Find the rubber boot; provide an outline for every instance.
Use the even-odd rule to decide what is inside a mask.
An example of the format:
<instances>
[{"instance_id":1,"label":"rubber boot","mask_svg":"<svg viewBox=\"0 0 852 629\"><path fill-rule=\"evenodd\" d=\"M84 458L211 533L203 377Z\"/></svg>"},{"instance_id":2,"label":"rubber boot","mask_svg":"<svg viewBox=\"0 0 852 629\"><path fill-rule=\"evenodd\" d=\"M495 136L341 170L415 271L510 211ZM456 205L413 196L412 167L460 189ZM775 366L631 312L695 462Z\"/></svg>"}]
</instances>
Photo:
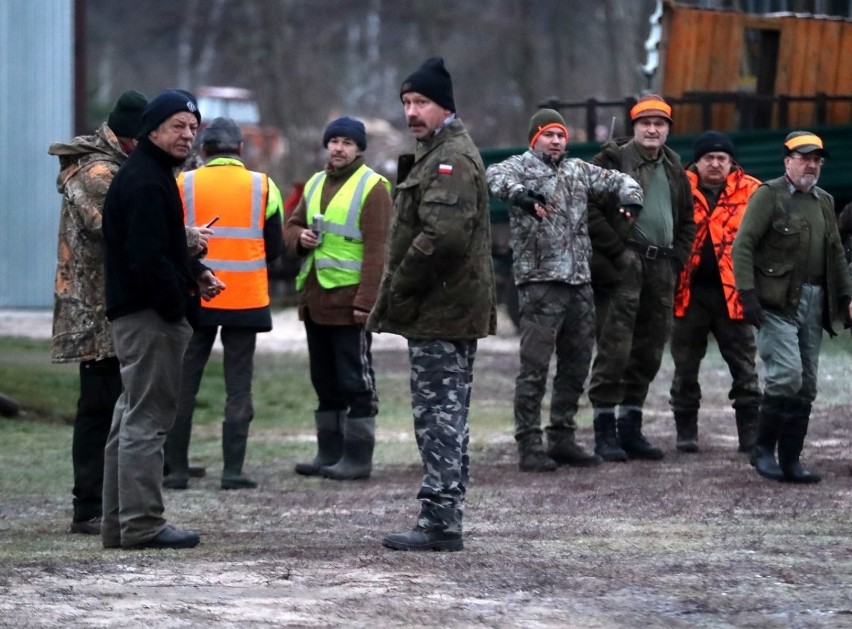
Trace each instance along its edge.
<instances>
[{"instance_id":1,"label":"rubber boot","mask_svg":"<svg viewBox=\"0 0 852 629\"><path fill-rule=\"evenodd\" d=\"M176 419L167 436L164 446L164 469L165 473L162 484L165 488L182 490L188 488L190 475L189 470L188 454L192 425L192 420L191 416Z\"/></svg>"},{"instance_id":2,"label":"rubber boot","mask_svg":"<svg viewBox=\"0 0 852 629\"><path fill-rule=\"evenodd\" d=\"M343 456L334 465L320 467L320 473L323 477L335 480L354 480L369 479L372 469L372 460L375 444L376 420L374 416L355 418L347 417L344 422Z\"/></svg>"},{"instance_id":3,"label":"rubber boot","mask_svg":"<svg viewBox=\"0 0 852 629\"><path fill-rule=\"evenodd\" d=\"M618 442L616 428L616 418L614 413L598 413L593 420L595 439L595 453L602 458L603 461L612 462L626 462L628 459L626 452L622 449Z\"/></svg>"},{"instance_id":4,"label":"rubber boot","mask_svg":"<svg viewBox=\"0 0 852 629\"><path fill-rule=\"evenodd\" d=\"M534 432L528 432L520 436L516 435L519 454L519 469L523 472L551 472L556 470L558 466L556 462L547 455L542 444L541 432L537 430Z\"/></svg>"},{"instance_id":5,"label":"rubber boot","mask_svg":"<svg viewBox=\"0 0 852 629\"><path fill-rule=\"evenodd\" d=\"M548 446L546 452L547 456L559 465L567 465L581 467L593 467L602 464L602 458L594 453L588 453L576 442L574 429L563 427L555 428L551 426L546 429Z\"/></svg>"},{"instance_id":6,"label":"rubber boot","mask_svg":"<svg viewBox=\"0 0 852 629\"><path fill-rule=\"evenodd\" d=\"M773 399L765 398L762 403L759 414L756 441L750 457L750 463L760 475L771 480L782 481L784 476L775 458L775 450L780 431L782 418L777 410L779 404Z\"/></svg>"},{"instance_id":7,"label":"rubber boot","mask_svg":"<svg viewBox=\"0 0 852 629\"><path fill-rule=\"evenodd\" d=\"M698 414L697 410L689 410L681 411L675 410L674 415L676 430L676 448L679 452L690 453L696 453L699 451L698 440Z\"/></svg>"},{"instance_id":8,"label":"rubber boot","mask_svg":"<svg viewBox=\"0 0 852 629\"><path fill-rule=\"evenodd\" d=\"M821 476L805 469L800 462L800 455L802 451L809 424L810 404L800 402L795 410L786 414L778 438L778 463L786 482L809 484L821 482Z\"/></svg>"},{"instance_id":9,"label":"rubber boot","mask_svg":"<svg viewBox=\"0 0 852 629\"><path fill-rule=\"evenodd\" d=\"M222 422L223 471L221 482L221 489L248 489L257 487L257 482L243 474L243 466L245 457L249 427L249 422Z\"/></svg>"},{"instance_id":10,"label":"rubber boot","mask_svg":"<svg viewBox=\"0 0 852 629\"><path fill-rule=\"evenodd\" d=\"M739 443L738 452L751 452L756 444L759 419L759 408L757 405L740 407L735 409L735 416Z\"/></svg>"},{"instance_id":11,"label":"rubber boot","mask_svg":"<svg viewBox=\"0 0 852 629\"><path fill-rule=\"evenodd\" d=\"M321 467L334 465L343 455L343 439L342 425L347 412L334 410L332 411L316 411L315 416L315 421L317 436L318 453L312 461L296 464L295 469L296 473L307 476L319 476Z\"/></svg>"},{"instance_id":12,"label":"rubber boot","mask_svg":"<svg viewBox=\"0 0 852 629\"><path fill-rule=\"evenodd\" d=\"M617 418L617 428L619 444L630 459L649 460L660 460L664 458L664 452L659 448L652 445L642 433L642 412L638 410L631 410Z\"/></svg>"}]
</instances>

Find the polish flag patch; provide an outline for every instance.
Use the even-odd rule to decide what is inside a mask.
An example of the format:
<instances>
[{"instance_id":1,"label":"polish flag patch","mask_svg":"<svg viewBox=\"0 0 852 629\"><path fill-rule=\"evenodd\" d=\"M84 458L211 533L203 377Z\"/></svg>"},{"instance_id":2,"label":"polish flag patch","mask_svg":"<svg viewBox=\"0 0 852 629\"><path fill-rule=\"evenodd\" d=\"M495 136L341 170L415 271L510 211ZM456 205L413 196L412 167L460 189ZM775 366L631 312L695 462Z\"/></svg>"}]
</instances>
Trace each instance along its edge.
<instances>
[{"instance_id":1,"label":"polish flag patch","mask_svg":"<svg viewBox=\"0 0 852 629\"><path fill-rule=\"evenodd\" d=\"M447 175L451 175L453 172L453 166L449 164L439 164L438 169L438 174Z\"/></svg>"}]
</instances>

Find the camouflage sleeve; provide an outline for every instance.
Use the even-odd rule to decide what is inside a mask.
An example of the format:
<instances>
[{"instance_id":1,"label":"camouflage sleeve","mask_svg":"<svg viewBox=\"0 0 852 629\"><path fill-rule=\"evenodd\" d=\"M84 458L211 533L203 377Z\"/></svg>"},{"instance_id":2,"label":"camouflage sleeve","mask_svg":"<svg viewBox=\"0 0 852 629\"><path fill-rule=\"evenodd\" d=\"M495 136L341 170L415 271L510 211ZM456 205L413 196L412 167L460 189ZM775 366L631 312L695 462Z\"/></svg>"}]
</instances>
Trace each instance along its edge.
<instances>
[{"instance_id":1,"label":"camouflage sleeve","mask_svg":"<svg viewBox=\"0 0 852 629\"><path fill-rule=\"evenodd\" d=\"M76 209L82 230L91 233L100 233L102 222L102 210L107 191L114 175L113 171L106 162L96 162L84 169L76 176L71 178L66 184L65 195L70 205Z\"/></svg>"},{"instance_id":2,"label":"camouflage sleeve","mask_svg":"<svg viewBox=\"0 0 852 629\"><path fill-rule=\"evenodd\" d=\"M592 164L587 164L590 180L590 189L597 197L606 199L609 194L616 200L620 206L638 205L640 208L643 204L643 191L640 185L630 176L617 170L606 169Z\"/></svg>"},{"instance_id":3,"label":"camouflage sleeve","mask_svg":"<svg viewBox=\"0 0 852 629\"><path fill-rule=\"evenodd\" d=\"M417 213L421 226L421 230L402 259L392 281L391 291L403 295L411 295L428 291L446 274L459 267L467 255L472 234L481 224L483 220L490 220L486 211L481 210L479 194L483 184L482 173L471 159L462 154L442 161L440 167L436 164L423 190ZM487 199L482 202L487 206Z\"/></svg>"},{"instance_id":4,"label":"camouflage sleeve","mask_svg":"<svg viewBox=\"0 0 852 629\"><path fill-rule=\"evenodd\" d=\"M524 173L519 156L512 156L502 162L489 166L486 172L486 178L490 193L496 197L504 201L511 201L519 194L525 190L525 188L522 182Z\"/></svg>"}]
</instances>

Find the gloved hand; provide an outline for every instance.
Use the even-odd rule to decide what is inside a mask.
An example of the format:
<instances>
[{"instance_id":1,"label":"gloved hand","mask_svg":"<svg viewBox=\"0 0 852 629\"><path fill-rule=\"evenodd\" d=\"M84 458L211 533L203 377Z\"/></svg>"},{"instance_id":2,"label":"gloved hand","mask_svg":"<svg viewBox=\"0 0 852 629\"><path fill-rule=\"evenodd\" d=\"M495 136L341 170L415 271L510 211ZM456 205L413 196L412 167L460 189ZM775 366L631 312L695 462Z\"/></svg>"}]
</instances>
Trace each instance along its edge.
<instances>
[{"instance_id":1,"label":"gloved hand","mask_svg":"<svg viewBox=\"0 0 852 629\"><path fill-rule=\"evenodd\" d=\"M755 289L748 289L739 291L739 295L743 306L743 313L745 321L757 328L760 328L762 321L762 308L760 304L758 296Z\"/></svg>"},{"instance_id":2,"label":"gloved hand","mask_svg":"<svg viewBox=\"0 0 852 629\"><path fill-rule=\"evenodd\" d=\"M538 204L542 206L546 206L546 198L542 194L527 190L515 198L515 204L539 221L542 221L542 217L537 214L535 208L535 204Z\"/></svg>"}]
</instances>

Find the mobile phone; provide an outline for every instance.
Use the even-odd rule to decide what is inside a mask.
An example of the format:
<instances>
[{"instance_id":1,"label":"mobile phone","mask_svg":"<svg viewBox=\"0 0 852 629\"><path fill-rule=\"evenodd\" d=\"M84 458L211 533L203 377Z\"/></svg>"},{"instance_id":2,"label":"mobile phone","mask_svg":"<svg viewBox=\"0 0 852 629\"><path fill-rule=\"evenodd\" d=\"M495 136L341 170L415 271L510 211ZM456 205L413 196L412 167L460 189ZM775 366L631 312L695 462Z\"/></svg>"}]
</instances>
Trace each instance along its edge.
<instances>
[{"instance_id":1,"label":"mobile phone","mask_svg":"<svg viewBox=\"0 0 852 629\"><path fill-rule=\"evenodd\" d=\"M220 218L221 217L217 215L217 216L203 226L208 228L215 224Z\"/></svg>"}]
</instances>

